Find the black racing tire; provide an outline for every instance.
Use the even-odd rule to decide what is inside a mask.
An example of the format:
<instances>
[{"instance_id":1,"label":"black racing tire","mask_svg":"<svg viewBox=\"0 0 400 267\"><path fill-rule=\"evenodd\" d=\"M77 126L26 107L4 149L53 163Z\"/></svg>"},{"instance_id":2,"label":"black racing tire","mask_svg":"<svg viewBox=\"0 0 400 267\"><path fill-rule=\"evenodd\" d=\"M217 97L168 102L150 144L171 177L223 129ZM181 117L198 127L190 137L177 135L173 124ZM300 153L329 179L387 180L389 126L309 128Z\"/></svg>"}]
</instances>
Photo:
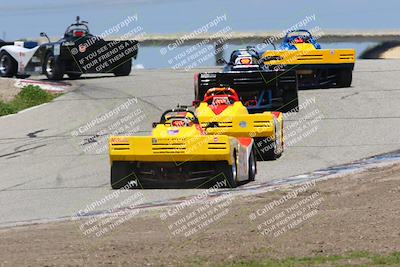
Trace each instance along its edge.
<instances>
[{"instance_id":1,"label":"black racing tire","mask_svg":"<svg viewBox=\"0 0 400 267\"><path fill-rule=\"evenodd\" d=\"M206 92L202 91L197 90L199 89L196 90L195 88L195 100L202 101L203 101L205 93L207 92L205 91Z\"/></svg>"},{"instance_id":2,"label":"black racing tire","mask_svg":"<svg viewBox=\"0 0 400 267\"><path fill-rule=\"evenodd\" d=\"M265 138L256 138L256 140L255 140L257 143L262 140L262 143L265 144L261 147L257 147L257 160L260 161L268 161L275 160L278 158L278 154L276 152L276 145L274 140L267 140L266 142L262 139L267 139Z\"/></svg>"},{"instance_id":3,"label":"black racing tire","mask_svg":"<svg viewBox=\"0 0 400 267\"><path fill-rule=\"evenodd\" d=\"M350 69L343 69L345 70L340 70L337 75L337 87L343 88L348 87L350 87L352 82L352 70Z\"/></svg>"},{"instance_id":4,"label":"black racing tire","mask_svg":"<svg viewBox=\"0 0 400 267\"><path fill-rule=\"evenodd\" d=\"M287 112L298 112L299 110L298 90L294 90L293 89L289 90L284 90L283 93L282 97L283 99L283 105L280 109L279 111L286 113Z\"/></svg>"},{"instance_id":5,"label":"black racing tire","mask_svg":"<svg viewBox=\"0 0 400 267\"><path fill-rule=\"evenodd\" d=\"M194 90L195 100L200 100L200 101L204 99L199 99L205 95L203 94L202 96L199 91L199 86L200 82L199 82L201 75L200 73L196 73L194 79Z\"/></svg>"},{"instance_id":6,"label":"black racing tire","mask_svg":"<svg viewBox=\"0 0 400 267\"><path fill-rule=\"evenodd\" d=\"M255 179L257 171L257 164L255 154L253 148L252 150L249 157L249 172L248 181L255 181Z\"/></svg>"},{"instance_id":7,"label":"black racing tire","mask_svg":"<svg viewBox=\"0 0 400 267\"><path fill-rule=\"evenodd\" d=\"M17 73L16 78L22 79L26 79L30 77L32 75L26 74L18 74Z\"/></svg>"},{"instance_id":8,"label":"black racing tire","mask_svg":"<svg viewBox=\"0 0 400 267\"><path fill-rule=\"evenodd\" d=\"M42 68L43 72L49 80L62 80L65 73L65 65L60 59L56 58L52 52L48 52L45 57L44 63Z\"/></svg>"},{"instance_id":9,"label":"black racing tire","mask_svg":"<svg viewBox=\"0 0 400 267\"><path fill-rule=\"evenodd\" d=\"M262 161L271 161L280 158L283 152L283 146L281 141L281 137L278 138L276 128L275 129L275 137L273 140L270 138L259 138L261 137L254 138L255 145L257 153L257 160ZM260 146L257 144L261 144ZM277 143L280 142L280 144Z\"/></svg>"},{"instance_id":10,"label":"black racing tire","mask_svg":"<svg viewBox=\"0 0 400 267\"><path fill-rule=\"evenodd\" d=\"M197 88L194 89L195 100L200 100L199 97L199 93Z\"/></svg>"},{"instance_id":11,"label":"black racing tire","mask_svg":"<svg viewBox=\"0 0 400 267\"><path fill-rule=\"evenodd\" d=\"M129 76L130 72L131 74L132 64L132 59L129 59L129 60L120 65L113 70L114 75L117 76Z\"/></svg>"},{"instance_id":12,"label":"black racing tire","mask_svg":"<svg viewBox=\"0 0 400 267\"><path fill-rule=\"evenodd\" d=\"M223 171L227 184L226 186L229 188L236 188L238 184L237 181L237 161L236 152L234 152L234 160L232 164L233 165L225 164Z\"/></svg>"},{"instance_id":13,"label":"black racing tire","mask_svg":"<svg viewBox=\"0 0 400 267\"><path fill-rule=\"evenodd\" d=\"M124 187L129 184L132 180L134 180L133 170L130 168L130 164L127 162L112 162L111 169L111 185L112 189L119 189Z\"/></svg>"},{"instance_id":14,"label":"black racing tire","mask_svg":"<svg viewBox=\"0 0 400 267\"><path fill-rule=\"evenodd\" d=\"M67 76L71 79L79 79L81 77L82 73L67 73Z\"/></svg>"},{"instance_id":15,"label":"black racing tire","mask_svg":"<svg viewBox=\"0 0 400 267\"><path fill-rule=\"evenodd\" d=\"M8 53L4 51L3 50L0 54L0 76L3 77L8 77L10 78L16 75L18 70L18 64L14 58Z\"/></svg>"}]
</instances>

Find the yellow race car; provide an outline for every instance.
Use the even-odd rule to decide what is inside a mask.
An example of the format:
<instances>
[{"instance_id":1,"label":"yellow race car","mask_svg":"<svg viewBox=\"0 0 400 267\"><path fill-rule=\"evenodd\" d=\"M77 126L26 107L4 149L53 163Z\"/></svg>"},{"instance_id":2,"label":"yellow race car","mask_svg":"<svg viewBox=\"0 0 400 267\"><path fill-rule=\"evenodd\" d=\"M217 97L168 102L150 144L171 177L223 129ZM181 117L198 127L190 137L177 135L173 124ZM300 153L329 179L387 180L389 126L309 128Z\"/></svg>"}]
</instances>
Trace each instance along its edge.
<instances>
[{"instance_id":1,"label":"yellow race car","mask_svg":"<svg viewBox=\"0 0 400 267\"><path fill-rule=\"evenodd\" d=\"M248 137L236 137L225 135L206 134L207 124L203 129L200 125L195 113L187 109L179 108L165 111L159 122L153 124L152 136L110 136L109 141L109 153L111 165L111 185L114 190L131 185L143 187L166 187L199 186L214 181L225 181L226 187L236 187L238 183L247 180L254 181L256 173L256 160L253 148L253 139Z\"/></svg>"},{"instance_id":2,"label":"yellow race car","mask_svg":"<svg viewBox=\"0 0 400 267\"><path fill-rule=\"evenodd\" d=\"M240 101L238 96L233 88L210 88L206 93L202 102L194 101L194 105L198 107L196 109L196 114L202 127L207 128L207 134L219 134L237 137L250 137L254 138L256 154L259 160L273 160L279 158L283 151L283 120L281 112L266 112L254 114L249 114L245 105Z\"/></svg>"},{"instance_id":3,"label":"yellow race car","mask_svg":"<svg viewBox=\"0 0 400 267\"><path fill-rule=\"evenodd\" d=\"M331 87L331 86L342 87L350 87L352 82L352 72L354 68L355 58L355 49L321 49L321 45L317 42L310 32L306 30L294 30L287 33L282 42L278 50L269 50L262 53L261 61L270 68L278 70L284 69L292 71L296 69L299 85L299 89Z\"/></svg>"}]
</instances>

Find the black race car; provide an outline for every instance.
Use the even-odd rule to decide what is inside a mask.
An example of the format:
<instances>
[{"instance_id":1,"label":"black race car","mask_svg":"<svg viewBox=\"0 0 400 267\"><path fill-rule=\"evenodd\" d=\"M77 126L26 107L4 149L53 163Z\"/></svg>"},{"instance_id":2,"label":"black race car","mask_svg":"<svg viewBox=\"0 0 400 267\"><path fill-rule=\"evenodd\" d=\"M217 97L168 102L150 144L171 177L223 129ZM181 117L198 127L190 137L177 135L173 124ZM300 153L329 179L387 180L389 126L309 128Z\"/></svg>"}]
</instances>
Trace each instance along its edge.
<instances>
[{"instance_id":1,"label":"black race car","mask_svg":"<svg viewBox=\"0 0 400 267\"><path fill-rule=\"evenodd\" d=\"M195 102L201 101L208 89L218 87L224 86L232 88L238 93L240 99L247 108L250 113L255 113L267 111L276 111L289 112L298 110L298 86L297 77L295 71L287 70L273 70L268 68L261 60L261 54L252 47L248 47L245 49L234 50L231 54L229 62L223 61L225 65L222 72L216 73L200 73L195 75Z\"/></svg>"},{"instance_id":2,"label":"black race car","mask_svg":"<svg viewBox=\"0 0 400 267\"><path fill-rule=\"evenodd\" d=\"M77 78L84 73L113 73L117 76L126 76L130 74L132 63L132 58L136 58L138 50L138 41L134 40L124 41L107 41L97 36L91 35L86 21L81 21L78 16L76 23L70 25L66 30L63 38L56 42L42 45L45 49L44 56L43 73L50 79L61 79L65 73L72 78ZM47 36L43 32L41 36Z\"/></svg>"}]
</instances>

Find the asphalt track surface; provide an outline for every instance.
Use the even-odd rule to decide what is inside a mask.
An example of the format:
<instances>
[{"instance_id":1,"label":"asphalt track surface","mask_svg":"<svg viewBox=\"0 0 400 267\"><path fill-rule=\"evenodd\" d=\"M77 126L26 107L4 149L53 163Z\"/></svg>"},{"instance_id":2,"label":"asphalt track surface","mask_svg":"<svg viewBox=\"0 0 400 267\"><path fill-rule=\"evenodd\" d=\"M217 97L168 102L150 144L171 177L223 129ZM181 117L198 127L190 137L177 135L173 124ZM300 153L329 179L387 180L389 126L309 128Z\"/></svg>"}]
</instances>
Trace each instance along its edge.
<instances>
[{"instance_id":1,"label":"asphalt track surface","mask_svg":"<svg viewBox=\"0 0 400 267\"><path fill-rule=\"evenodd\" d=\"M109 180L109 164L107 151L98 152L90 137L105 129L100 136L95 138L98 143L110 132L108 128L138 109L145 117L137 121L133 129L139 135L148 134L151 130L151 122L158 121L161 112L178 104L190 104L193 98L193 72L166 70L146 70L134 71L129 77L93 76L74 81L76 89L58 98L54 102L14 115L0 118L0 226L23 222L54 219L73 216L80 210L112 193ZM359 60L356 64L352 88L339 89L300 90L300 103L310 103L297 114L288 116L285 125L288 145L282 157L276 161L258 162L258 174L254 183L269 181L353 161L366 157L395 150L400 148L400 60ZM200 189L159 189L155 190L142 190L145 202L161 201L201 193ZM79 132L80 127L126 102L130 98L137 99L125 110L121 110L103 122ZM113 201L109 201L96 209L101 210L114 205ZM134 190L120 193L126 198L132 195Z\"/></svg>"}]
</instances>

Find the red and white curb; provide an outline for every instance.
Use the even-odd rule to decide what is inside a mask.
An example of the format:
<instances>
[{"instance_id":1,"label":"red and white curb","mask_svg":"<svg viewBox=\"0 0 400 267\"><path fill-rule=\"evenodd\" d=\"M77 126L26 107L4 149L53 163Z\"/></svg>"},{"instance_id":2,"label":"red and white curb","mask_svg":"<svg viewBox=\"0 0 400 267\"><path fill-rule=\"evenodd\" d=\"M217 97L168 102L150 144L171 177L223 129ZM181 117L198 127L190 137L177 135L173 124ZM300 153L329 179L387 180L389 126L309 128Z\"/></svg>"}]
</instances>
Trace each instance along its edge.
<instances>
[{"instance_id":1,"label":"red and white curb","mask_svg":"<svg viewBox=\"0 0 400 267\"><path fill-rule=\"evenodd\" d=\"M14 85L19 88L22 88L29 85L38 86L44 90L50 92L57 93L61 93L67 90L71 87L71 84L58 82L53 82L43 81L24 79L17 79Z\"/></svg>"}]
</instances>

